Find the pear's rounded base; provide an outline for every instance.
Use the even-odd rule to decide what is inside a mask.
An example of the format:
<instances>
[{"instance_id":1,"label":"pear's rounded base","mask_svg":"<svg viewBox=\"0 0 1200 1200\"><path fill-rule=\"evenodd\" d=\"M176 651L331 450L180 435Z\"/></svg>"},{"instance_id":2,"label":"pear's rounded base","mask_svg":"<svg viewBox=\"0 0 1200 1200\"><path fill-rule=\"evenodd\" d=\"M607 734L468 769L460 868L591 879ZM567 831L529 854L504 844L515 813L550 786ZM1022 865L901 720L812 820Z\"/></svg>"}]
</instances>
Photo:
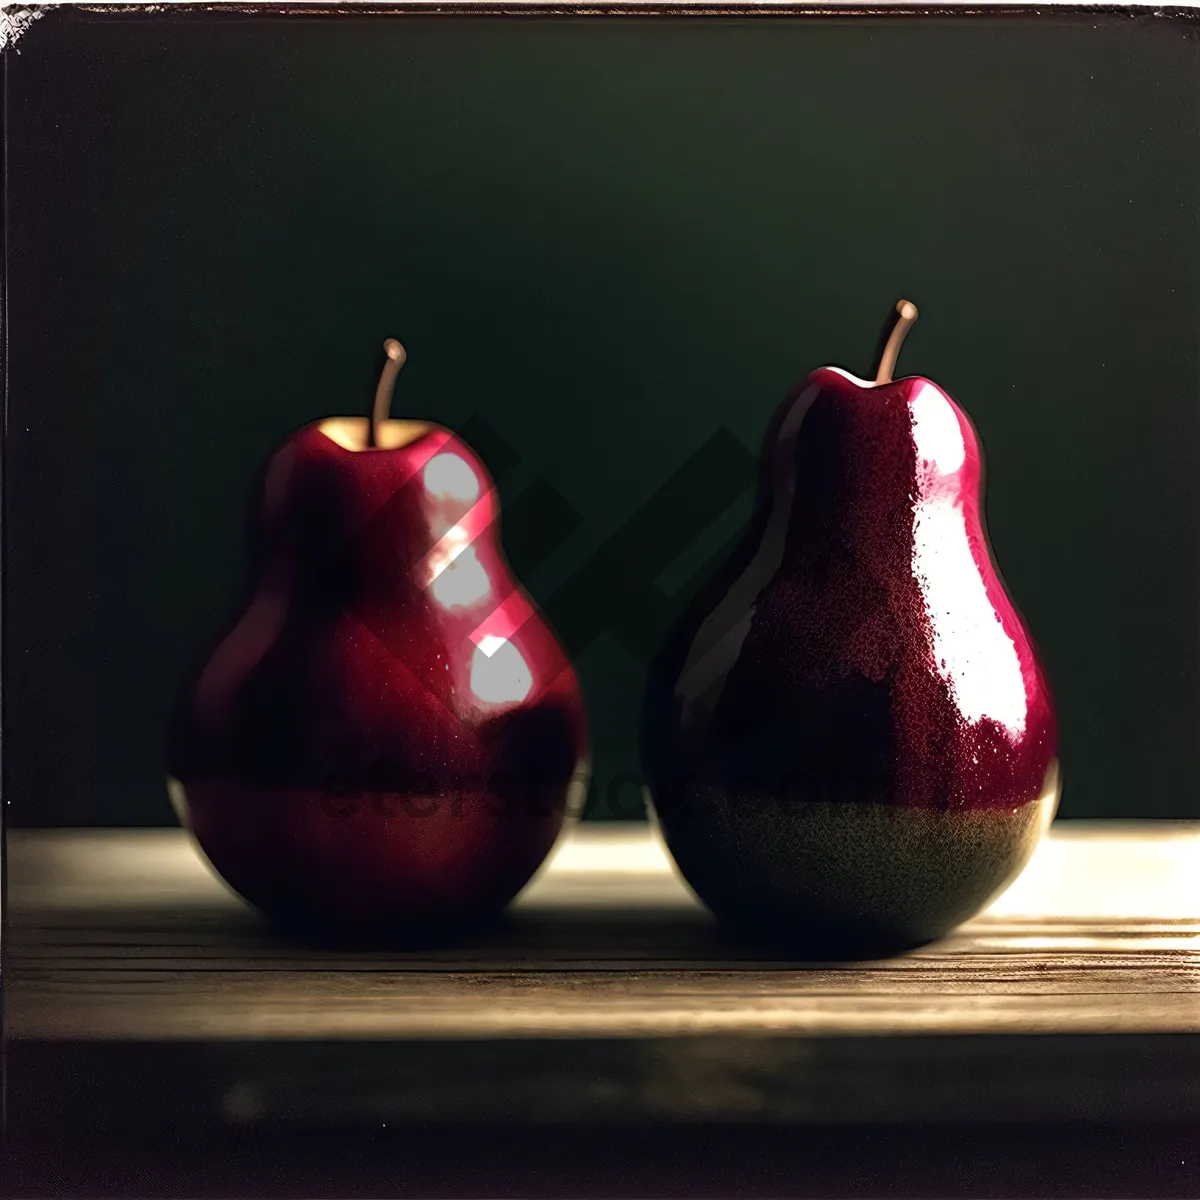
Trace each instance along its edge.
<instances>
[{"instance_id":1,"label":"pear's rounded base","mask_svg":"<svg viewBox=\"0 0 1200 1200\"><path fill-rule=\"evenodd\" d=\"M1040 797L1015 808L948 811L900 807L881 803L788 802L716 788L691 787L655 809L663 837L685 879L704 903L721 921L782 946L800 958L819 960L881 957L910 949L940 938L980 911L1020 874L1055 812L1059 795L1056 770Z\"/></svg>"},{"instance_id":2,"label":"pear's rounded base","mask_svg":"<svg viewBox=\"0 0 1200 1200\"><path fill-rule=\"evenodd\" d=\"M167 780L173 806L218 875L245 900L291 936L329 944L414 949L453 944L482 934L531 878L551 850L571 809L570 782L501 797L482 788L435 796L400 793L379 793L349 797L303 788L262 786L226 780L187 781Z\"/></svg>"}]
</instances>

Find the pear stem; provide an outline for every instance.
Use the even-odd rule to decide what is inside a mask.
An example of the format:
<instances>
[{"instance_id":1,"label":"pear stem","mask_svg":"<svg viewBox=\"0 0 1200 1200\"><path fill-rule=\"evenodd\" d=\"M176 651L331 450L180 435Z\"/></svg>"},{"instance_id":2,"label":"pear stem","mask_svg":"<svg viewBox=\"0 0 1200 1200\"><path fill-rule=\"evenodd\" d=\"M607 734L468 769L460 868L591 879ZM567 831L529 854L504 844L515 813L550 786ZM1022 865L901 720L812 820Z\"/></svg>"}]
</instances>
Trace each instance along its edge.
<instances>
[{"instance_id":1,"label":"pear stem","mask_svg":"<svg viewBox=\"0 0 1200 1200\"><path fill-rule=\"evenodd\" d=\"M406 351L400 342L389 337L384 343L384 348L387 358L382 370L376 390L368 432L368 447L372 448L377 447L380 427L389 416L396 378L406 359Z\"/></svg>"},{"instance_id":2,"label":"pear stem","mask_svg":"<svg viewBox=\"0 0 1200 1200\"><path fill-rule=\"evenodd\" d=\"M901 347L911 327L918 315L917 307L909 301L901 299L895 306L895 317L889 318L894 322L884 344L874 381L877 385L891 383Z\"/></svg>"}]
</instances>

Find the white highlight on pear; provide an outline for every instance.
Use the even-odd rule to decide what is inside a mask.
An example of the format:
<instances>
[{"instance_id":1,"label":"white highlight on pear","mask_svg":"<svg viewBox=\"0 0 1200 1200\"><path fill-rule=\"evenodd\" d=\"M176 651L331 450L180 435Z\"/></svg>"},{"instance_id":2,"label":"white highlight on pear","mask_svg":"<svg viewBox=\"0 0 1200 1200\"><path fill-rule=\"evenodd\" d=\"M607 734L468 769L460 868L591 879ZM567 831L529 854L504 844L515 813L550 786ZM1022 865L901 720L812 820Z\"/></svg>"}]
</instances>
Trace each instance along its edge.
<instances>
[{"instance_id":1,"label":"white highlight on pear","mask_svg":"<svg viewBox=\"0 0 1200 1200\"><path fill-rule=\"evenodd\" d=\"M914 439L918 457L929 464L941 475L951 475L959 471L965 463L966 448L958 417L945 397L936 387L926 384L915 395L909 405Z\"/></svg>"},{"instance_id":2,"label":"white highlight on pear","mask_svg":"<svg viewBox=\"0 0 1200 1200\"><path fill-rule=\"evenodd\" d=\"M455 560L470 545L466 529L460 525L454 525L436 542L423 561L424 575L423 586L429 587Z\"/></svg>"},{"instance_id":3,"label":"white highlight on pear","mask_svg":"<svg viewBox=\"0 0 1200 1200\"><path fill-rule=\"evenodd\" d=\"M933 470L926 494L914 505L913 570L922 590L931 630L931 651L937 673L947 682L960 713L972 724L987 718L997 721L1015 740L1025 729L1027 710L1025 683L1016 647L1000 622L987 594L986 583L968 537L960 490L953 479L965 463L966 447L959 419L947 398L937 388L927 385L912 398L911 407L914 440L918 456Z\"/></svg>"},{"instance_id":4,"label":"white highlight on pear","mask_svg":"<svg viewBox=\"0 0 1200 1200\"><path fill-rule=\"evenodd\" d=\"M422 478L426 490L436 499L448 499L469 503L477 499L480 493L480 482L476 473L462 457L449 451L434 455L424 466Z\"/></svg>"},{"instance_id":5,"label":"white highlight on pear","mask_svg":"<svg viewBox=\"0 0 1200 1200\"><path fill-rule=\"evenodd\" d=\"M517 703L525 699L533 688L533 675L519 649L510 640L492 635L484 635L479 640L472 657L470 672L470 687L475 696L481 701L494 704Z\"/></svg>"},{"instance_id":6,"label":"white highlight on pear","mask_svg":"<svg viewBox=\"0 0 1200 1200\"><path fill-rule=\"evenodd\" d=\"M441 606L448 609L472 607L488 597L492 591L491 581L483 565L479 562L476 549L472 546L465 549L435 575L430 584L429 590Z\"/></svg>"},{"instance_id":7,"label":"white highlight on pear","mask_svg":"<svg viewBox=\"0 0 1200 1200\"><path fill-rule=\"evenodd\" d=\"M469 543L467 530L461 524L450 527L424 559L422 584L439 604L447 609L471 607L489 596L492 591L491 579L479 561L476 548Z\"/></svg>"}]
</instances>

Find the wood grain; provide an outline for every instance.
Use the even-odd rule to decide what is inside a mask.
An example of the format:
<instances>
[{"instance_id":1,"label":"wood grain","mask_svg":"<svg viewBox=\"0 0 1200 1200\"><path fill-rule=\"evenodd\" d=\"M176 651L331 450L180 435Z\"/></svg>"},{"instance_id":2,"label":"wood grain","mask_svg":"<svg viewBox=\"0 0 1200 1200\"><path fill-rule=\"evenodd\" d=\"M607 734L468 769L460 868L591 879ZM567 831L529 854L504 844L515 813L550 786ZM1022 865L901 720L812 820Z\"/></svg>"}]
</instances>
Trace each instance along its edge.
<instances>
[{"instance_id":1,"label":"wood grain","mask_svg":"<svg viewBox=\"0 0 1200 1200\"><path fill-rule=\"evenodd\" d=\"M11 1069L28 1073L30 1105L60 1112L66 1096L110 1119L167 1120L181 1103L226 1121L498 1118L517 1107L531 1119L580 1120L629 1118L799 1120L987 1119L1040 1112L1065 1119L1116 1113L1139 1119L1189 1119L1200 1114L1200 835L1194 826L1057 826L1023 877L991 909L952 937L903 957L865 963L803 964L730 937L696 903L647 829L578 829L492 934L469 945L418 952L336 950L283 939L223 887L178 831L16 833L9 839L9 910L4 948ZM158 1070L170 1065L177 1099L145 1106Z\"/></svg>"}]
</instances>

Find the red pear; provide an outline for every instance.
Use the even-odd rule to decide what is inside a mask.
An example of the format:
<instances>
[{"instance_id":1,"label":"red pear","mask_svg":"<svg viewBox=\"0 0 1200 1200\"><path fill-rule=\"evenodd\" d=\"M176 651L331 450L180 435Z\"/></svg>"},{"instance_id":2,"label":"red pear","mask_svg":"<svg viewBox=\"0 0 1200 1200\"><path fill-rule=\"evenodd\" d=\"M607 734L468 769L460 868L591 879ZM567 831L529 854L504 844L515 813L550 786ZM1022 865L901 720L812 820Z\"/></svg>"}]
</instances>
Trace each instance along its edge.
<instances>
[{"instance_id":1,"label":"red pear","mask_svg":"<svg viewBox=\"0 0 1200 1200\"><path fill-rule=\"evenodd\" d=\"M661 830L684 876L717 915L821 956L883 952L936 938L981 909L1023 869L1060 795L1056 717L1045 672L1032 639L1001 580L983 524L983 455L971 421L943 389L924 377L891 378L901 341L917 312L901 301L873 383L828 366L809 375L777 411L766 440L758 506L745 540L669 637L650 674L641 721L643 763Z\"/></svg>"},{"instance_id":2,"label":"red pear","mask_svg":"<svg viewBox=\"0 0 1200 1200\"><path fill-rule=\"evenodd\" d=\"M249 601L207 661L187 683L172 731L168 764L171 799L214 867L241 896L279 921L344 933L435 939L494 915L521 889L545 858L585 783L586 722L577 679L551 628L508 569L500 544L497 492L482 462L451 432L432 424L387 419L392 387L405 352L391 340L373 417L324 419L293 434L267 463L253 523L254 565Z\"/></svg>"}]
</instances>

